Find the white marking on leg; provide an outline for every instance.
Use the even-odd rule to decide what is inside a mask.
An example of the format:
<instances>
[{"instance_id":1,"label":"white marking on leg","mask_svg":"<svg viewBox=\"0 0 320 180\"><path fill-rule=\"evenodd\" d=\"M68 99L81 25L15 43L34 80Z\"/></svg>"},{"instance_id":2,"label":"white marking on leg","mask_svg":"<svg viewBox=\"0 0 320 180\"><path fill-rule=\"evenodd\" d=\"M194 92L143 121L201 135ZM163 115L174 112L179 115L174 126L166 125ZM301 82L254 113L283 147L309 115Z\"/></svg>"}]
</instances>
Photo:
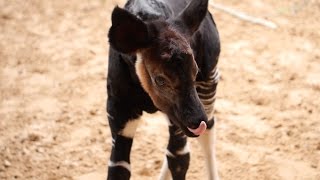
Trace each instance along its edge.
<instances>
[{"instance_id":1,"label":"white marking on leg","mask_svg":"<svg viewBox=\"0 0 320 180\"><path fill-rule=\"evenodd\" d=\"M212 127L212 129L206 131L204 134L197 138L197 139L202 147L205 157L206 161L207 171L209 179L210 180L219 180L219 176L218 175L216 159L215 148L215 134L214 127Z\"/></svg>"},{"instance_id":2,"label":"white marking on leg","mask_svg":"<svg viewBox=\"0 0 320 180\"><path fill-rule=\"evenodd\" d=\"M112 121L114 119L113 116L111 116L107 111L107 117L111 119Z\"/></svg>"},{"instance_id":3,"label":"white marking on leg","mask_svg":"<svg viewBox=\"0 0 320 180\"><path fill-rule=\"evenodd\" d=\"M219 178L217 168L215 149L215 131L213 126L211 129L209 129L203 134L199 137L197 139L202 147L205 156L207 169L207 173L209 178L209 180L218 180ZM201 90L208 90L218 83L220 76L219 70L216 67L211 71L209 81L204 81L196 82L196 87L200 88L200 99L205 108L208 119L209 120L213 119L214 118L214 114L213 105L216 98L215 96L216 94L216 89L210 93L207 94L201 93ZM207 104L211 104L212 105L207 105Z\"/></svg>"},{"instance_id":4,"label":"white marking on leg","mask_svg":"<svg viewBox=\"0 0 320 180\"><path fill-rule=\"evenodd\" d=\"M213 88L211 86L213 85L209 82L199 81L197 81L195 85L197 88L201 88L203 90L209 90Z\"/></svg>"},{"instance_id":5,"label":"white marking on leg","mask_svg":"<svg viewBox=\"0 0 320 180\"><path fill-rule=\"evenodd\" d=\"M175 135L183 135L183 131L181 129L177 129L174 134Z\"/></svg>"},{"instance_id":6,"label":"white marking on leg","mask_svg":"<svg viewBox=\"0 0 320 180\"><path fill-rule=\"evenodd\" d=\"M130 173L131 171L131 167L129 163L125 161L114 162L110 160L109 161L108 166L111 167L115 167L119 166L124 168L127 169Z\"/></svg>"},{"instance_id":7,"label":"white marking on leg","mask_svg":"<svg viewBox=\"0 0 320 180\"><path fill-rule=\"evenodd\" d=\"M213 82L217 83L219 81L220 77L220 72L218 68L217 67L217 66L211 71L209 79L212 80L213 80Z\"/></svg>"},{"instance_id":8,"label":"white marking on leg","mask_svg":"<svg viewBox=\"0 0 320 180\"><path fill-rule=\"evenodd\" d=\"M170 157L175 158L175 155L172 153L167 149L166 150L166 155Z\"/></svg>"},{"instance_id":9,"label":"white marking on leg","mask_svg":"<svg viewBox=\"0 0 320 180\"><path fill-rule=\"evenodd\" d=\"M216 98L214 95L213 97L212 97L208 99L201 99L200 97L200 99L203 104L207 104L211 103L212 104Z\"/></svg>"},{"instance_id":10,"label":"white marking on leg","mask_svg":"<svg viewBox=\"0 0 320 180\"><path fill-rule=\"evenodd\" d=\"M205 93L197 92L199 96L201 96L212 97L216 95L216 90L213 91L208 93ZM200 91L202 90L201 88Z\"/></svg>"},{"instance_id":11,"label":"white marking on leg","mask_svg":"<svg viewBox=\"0 0 320 180\"><path fill-rule=\"evenodd\" d=\"M177 155L184 155L190 152L190 149L188 141L185 146L181 149L177 151L176 152Z\"/></svg>"},{"instance_id":12,"label":"white marking on leg","mask_svg":"<svg viewBox=\"0 0 320 180\"><path fill-rule=\"evenodd\" d=\"M211 111L205 113L207 113L208 120L212 120L213 119L216 122L217 119L216 118L214 118L214 109L213 109L213 104L211 109ZM215 133L212 133L215 134ZM214 118L214 119L213 118ZM214 128L214 127L213 128Z\"/></svg>"},{"instance_id":13,"label":"white marking on leg","mask_svg":"<svg viewBox=\"0 0 320 180\"><path fill-rule=\"evenodd\" d=\"M160 173L159 180L170 180L171 178L171 173L168 167L168 162L166 157L165 156L164 160Z\"/></svg>"},{"instance_id":14,"label":"white marking on leg","mask_svg":"<svg viewBox=\"0 0 320 180\"><path fill-rule=\"evenodd\" d=\"M112 138L112 147L116 146L115 145L115 140L116 139Z\"/></svg>"},{"instance_id":15,"label":"white marking on leg","mask_svg":"<svg viewBox=\"0 0 320 180\"><path fill-rule=\"evenodd\" d=\"M124 129L121 130L119 134L125 137L129 138L133 138L134 136L138 125L141 120L139 117L138 119L130 120L126 123Z\"/></svg>"},{"instance_id":16,"label":"white marking on leg","mask_svg":"<svg viewBox=\"0 0 320 180\"><path fill-rule=\"evenodd\" d=\"M214 105L210 104L212 105L204 105L204 107L205 111L208 116L208 120L212 119L213 115L214 110L213 112Z\"/></svg>"}]
</instances>

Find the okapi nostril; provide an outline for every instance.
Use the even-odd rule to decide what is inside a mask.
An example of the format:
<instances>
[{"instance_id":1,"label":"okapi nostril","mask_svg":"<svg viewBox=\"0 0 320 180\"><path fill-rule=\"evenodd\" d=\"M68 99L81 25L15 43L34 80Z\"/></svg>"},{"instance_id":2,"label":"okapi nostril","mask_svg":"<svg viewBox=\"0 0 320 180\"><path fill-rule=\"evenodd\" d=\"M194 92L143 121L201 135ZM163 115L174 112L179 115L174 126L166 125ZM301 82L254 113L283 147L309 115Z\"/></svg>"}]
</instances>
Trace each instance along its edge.
<instances>
[{"instance_id":1,"label":"okapi nostril","mask_svg":"<svg viewBox=\"0 0 320 180\"><path fill-rule=\"evenodd\" d=\"M199 123L196 124L196 123L189 124L188 127L189 128L193 129L197 129L200 125L201 122Z\"/></svg>"},{"instance_id":2,"label":"okapi nostril","mask_svg":"<svg viewBox=\"0 0 320 180\"><path fill-rule=\"evenodd\" d=\"M198 123L192 123L187 126L192 129L197 129L200 125L202 121Z\"/></svg>"}]
</instances>

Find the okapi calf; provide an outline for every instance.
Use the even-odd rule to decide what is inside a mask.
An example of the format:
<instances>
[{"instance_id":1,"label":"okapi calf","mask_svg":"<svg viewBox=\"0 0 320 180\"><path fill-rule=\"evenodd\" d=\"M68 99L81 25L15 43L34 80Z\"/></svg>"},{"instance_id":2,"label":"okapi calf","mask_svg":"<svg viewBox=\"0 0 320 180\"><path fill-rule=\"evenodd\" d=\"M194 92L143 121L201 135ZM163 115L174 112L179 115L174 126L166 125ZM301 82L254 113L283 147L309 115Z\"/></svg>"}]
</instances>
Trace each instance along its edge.
<instances>
[{"instance_id":1,"label":"okapi calf","mask_svg":"<svg viewBox=\"0 0 320 180\"><path fill-rule=\"evenodd\" d=\"M130 170L130 152L136 128L143 111L150 113L161 111L168 116L170 138L168 143L166 157L161 172L160 179L167 179L171 177L175 180L185 179L190 157L187 141L187 137L197 137L203 148L210 180L218 180L215 158L214 139L214 122L213 107L219 75L216 67L220 51L220 41L214 20L208 10L208 0L159 0L129 0L126 4L124 9L115 7L112 13L112 26L108 33L110 43L107 85L108 94L107 105L108 118L112 136L112 148L108 171L108 179L113 180L129 179L131 175Z\"/></svg>"}]
</instances>

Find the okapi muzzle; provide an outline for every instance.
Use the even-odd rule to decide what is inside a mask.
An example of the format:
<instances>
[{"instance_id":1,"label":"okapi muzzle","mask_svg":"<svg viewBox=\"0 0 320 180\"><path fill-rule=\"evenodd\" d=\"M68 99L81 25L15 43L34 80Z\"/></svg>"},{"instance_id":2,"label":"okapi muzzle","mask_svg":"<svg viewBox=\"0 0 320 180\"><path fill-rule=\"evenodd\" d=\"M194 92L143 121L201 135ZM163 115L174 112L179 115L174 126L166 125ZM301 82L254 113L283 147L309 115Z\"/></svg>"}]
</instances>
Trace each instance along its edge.
<instances>
[{"instance_id":1,"label":"okapi muzzle","mask_svg":"<svg viewBox=\"0 0 320 180\"><path fill-rule=\"evenodd\" d=\"M191 137L195 137L202 134L206 129L207 127L206 122L207 124L207 117L205 113L205 112L194 87L193 88L188 91L187 91L181 95L179 95L179 98L181 98L181 101L177 107L173 109L175 116L171 118L177 122L174 122L175 123L182 129L187 136Z\"/></svg>"}]
</instances>

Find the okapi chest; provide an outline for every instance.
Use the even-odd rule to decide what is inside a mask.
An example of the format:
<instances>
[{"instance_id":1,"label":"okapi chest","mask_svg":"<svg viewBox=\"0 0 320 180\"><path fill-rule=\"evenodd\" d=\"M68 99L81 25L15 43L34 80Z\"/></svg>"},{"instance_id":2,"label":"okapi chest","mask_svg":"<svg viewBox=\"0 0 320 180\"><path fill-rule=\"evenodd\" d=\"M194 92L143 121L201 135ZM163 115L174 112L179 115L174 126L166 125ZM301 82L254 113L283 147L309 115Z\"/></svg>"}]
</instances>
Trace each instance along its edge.
<instances>
[{"instance_id":1,"label":"okapi chest","mask_svg":"<svg viewBox=\"0 0 320 180\"><path fill-rule=\"evenodd\" d=\"M165 160L160 175L160 179L167 179L171 177L175 180L184 179L189 165L190 156L186 137L196 137L202 146L205 154L209 180L218 179L217 169L215 163L214 140L214 121L213 108L219 76L217 65L220 49L220 42L218 32L212 16L208 11L208 0L194 0L190 1L180 0L129 0L123 8L115 7L112 13L112 25L108 33L110 43L107 88L108 95L107 106L108 119L113 139L111 156L109 161L108 178L118 180L130 178L130 152L135 131L143 111L150 113L161 111L168 117L170 136Z\"/></svg>"}]
</instances>

